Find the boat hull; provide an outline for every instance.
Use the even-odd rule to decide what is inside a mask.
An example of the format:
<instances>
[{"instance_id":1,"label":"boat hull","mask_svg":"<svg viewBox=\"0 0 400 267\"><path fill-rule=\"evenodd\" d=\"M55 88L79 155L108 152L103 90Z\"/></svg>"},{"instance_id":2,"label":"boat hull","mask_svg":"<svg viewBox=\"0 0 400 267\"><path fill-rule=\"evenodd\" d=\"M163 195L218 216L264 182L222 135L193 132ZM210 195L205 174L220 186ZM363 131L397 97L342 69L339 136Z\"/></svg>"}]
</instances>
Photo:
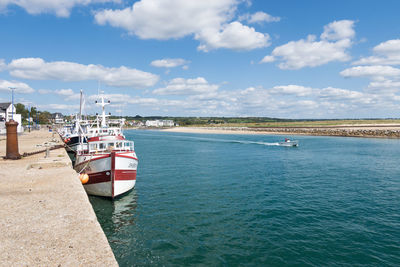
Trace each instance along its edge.
<instances>
[{"instance_id":1,"label":"boat hull","mask_svg":"<svg viewBox=\"0 0 400 267\"><path fill-rule=\"evenodd\" d=\"M287 142L279 142L280 147L281 146L292 147L296 147L298 146L298 142L296 141L289 141Z\"/></svg>"},{"instance_id":2,"label":"boat hull","mask_svg":"<svg viewBox=\"0 0 400 267\"><path fill-rule=\"evenodd\" d=\"M134 188L136 182L136 178L138 161L135 152L130 151L128 152L115 152L100 154L88 154L78 155L74 169L80 173L85 173L89 175L89 181L83 186L88 194L93 195L113 198L126 192Z\"/></svg>"}]
</instances>

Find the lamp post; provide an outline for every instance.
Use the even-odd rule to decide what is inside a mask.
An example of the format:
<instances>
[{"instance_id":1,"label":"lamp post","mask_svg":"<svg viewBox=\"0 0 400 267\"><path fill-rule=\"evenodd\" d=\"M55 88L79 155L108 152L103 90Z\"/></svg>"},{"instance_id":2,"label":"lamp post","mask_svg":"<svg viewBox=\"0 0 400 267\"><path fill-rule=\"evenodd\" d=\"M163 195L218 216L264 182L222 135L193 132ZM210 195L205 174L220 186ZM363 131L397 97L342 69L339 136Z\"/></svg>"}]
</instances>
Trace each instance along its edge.
<instances>
[{"instance_id":1,"label":"lamp post","mask_svg":"<svg viewBox=\"0 0 400 267\"><path fill-rule=\"evenodd\" d=\"M17 88L13 87L9 87L9 88L12 92L12 119L13 121L14 108L14 104L13 106L14 100L14 90Z\"/></svg>"},{"instance_id":2,"label":"lamp post","mask_svg":"<svg viewBox=\"0 0 400 267\"><path fill-rule=\"evenodd\" d=\"M28 131L31 132L30 119L31 108L29 104L28 106Z\"/></svg>"},{"instance_id":3,"label":"lamp post","mask_svg":"<svg viewBox=\"0 0 400 267\"><path fill-rule=\"evenodd\" d=\"M38 111L36 107L36 130L38 130Z\"/></svg>"}]
</instances>

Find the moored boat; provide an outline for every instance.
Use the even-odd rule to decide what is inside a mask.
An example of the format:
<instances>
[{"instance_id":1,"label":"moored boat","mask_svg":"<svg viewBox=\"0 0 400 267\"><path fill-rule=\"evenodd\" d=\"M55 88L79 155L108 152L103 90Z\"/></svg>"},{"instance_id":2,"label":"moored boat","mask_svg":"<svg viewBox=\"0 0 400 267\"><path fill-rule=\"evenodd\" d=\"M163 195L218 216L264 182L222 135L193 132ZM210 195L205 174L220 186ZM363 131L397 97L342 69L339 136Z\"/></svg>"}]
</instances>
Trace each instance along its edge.
<instances>
[{"instance_id":1,"label":"moored boat","mask_svg":"<svg viewBox=\"0 0 400 267\"><path fill-rule=\"evenodd\" d=\"M97 118L95 126L86 127L85 132L79 125L79 142L76 146L74 168L79 174L87 174L89 178L84 187L88 194L113 198L131 190L135 186L138 162L137 156L134 150L134 142L125 139L125 137L122 133L122 128L123 122L117 121L120 127L109 127L113 123L107 120L104 107L110 103L105 102L103 97L101 97L101 102L97 104L102 106L102 115Z\"/></svg>"},{"instance_id":2,"label":"moored boat","mask_svg":"<svg viewBox=\"0 0 400 267\"><path fill-rule=\"evenodd\" d=\"M87 149L78 151L74 168L79 173L84 173L88 174L89 178L88 182L83 186L88 194L113 198L130 190L135 186L136 180L138 161L134 148L134 142L126 140L122 137L106 136L108 137L97 137L89 139Z\"/></svg>"}]
</instances>

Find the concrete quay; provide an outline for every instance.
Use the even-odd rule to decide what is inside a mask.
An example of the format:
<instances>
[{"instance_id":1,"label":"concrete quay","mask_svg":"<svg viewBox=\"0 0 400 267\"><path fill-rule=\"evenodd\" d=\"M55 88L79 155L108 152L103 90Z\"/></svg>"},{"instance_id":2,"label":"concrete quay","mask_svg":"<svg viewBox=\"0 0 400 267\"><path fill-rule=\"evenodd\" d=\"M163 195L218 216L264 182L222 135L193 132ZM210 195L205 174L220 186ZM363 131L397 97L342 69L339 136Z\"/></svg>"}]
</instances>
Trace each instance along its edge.
<instances>
[{"instance_id":1,"label":"concrete quay","mask_svg":"<svg viewBox=\"0 0 400 267\"><path fill-rule=\"evenodd\" d=\"M6 136L0 136L0 241L0 266L118 266L112 251L77 175L73 169L66 151L62 148L50 151L50 155L47 159L44 152L17 160L3 160L6 153ZM45 149L45 142L49 145L61 144L60 137L46 130L40 130L18 136L19 142L19 154L28 153Z\"/></svg>"}]
</instances>

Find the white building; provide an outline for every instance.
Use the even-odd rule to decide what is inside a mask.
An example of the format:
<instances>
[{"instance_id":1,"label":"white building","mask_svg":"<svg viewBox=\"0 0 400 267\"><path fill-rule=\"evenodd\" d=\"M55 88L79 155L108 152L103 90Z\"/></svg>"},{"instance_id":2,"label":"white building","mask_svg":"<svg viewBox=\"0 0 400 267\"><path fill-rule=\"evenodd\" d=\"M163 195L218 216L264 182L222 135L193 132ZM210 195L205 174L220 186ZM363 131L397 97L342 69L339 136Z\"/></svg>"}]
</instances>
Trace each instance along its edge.
<instances>
[{"instance_id":1,"label":"white building","mask_svg":"<svg viewBox=\"0 0 400 267\"><path fill-rule=\"evenodd\" d=\"M64 122L64 118L63 114L59 113L53 113L52 115L52 119L55 124L63 124Z\"/></svg>"},{"instance_id":2,"label":"white building","mask_svg":"<svg viewBox=\"0 0 400 267\"><path fill-rule=\"evenodd\" d=\"M174 126L174 122L171 120L147 120L145 125L147 126L145 127L172 127Z\"/></svg>"},{"instance_id":3,"label":"white building","mask_svg":"<svg viewBox=\"0 0 400 267\"><path fill-rule=\"evenodd\" d=\"M16 107L9 102L7 103L0 103L0 121L3 122L4 122L8 121L12 119L17 122L18 122L17 132L19 133L23 132L23 128L22 123L21 114L16 114ZM1 133L3 133L3 129L4 131L6 130L2 128Z\"/></svg>"}]
</instances>

